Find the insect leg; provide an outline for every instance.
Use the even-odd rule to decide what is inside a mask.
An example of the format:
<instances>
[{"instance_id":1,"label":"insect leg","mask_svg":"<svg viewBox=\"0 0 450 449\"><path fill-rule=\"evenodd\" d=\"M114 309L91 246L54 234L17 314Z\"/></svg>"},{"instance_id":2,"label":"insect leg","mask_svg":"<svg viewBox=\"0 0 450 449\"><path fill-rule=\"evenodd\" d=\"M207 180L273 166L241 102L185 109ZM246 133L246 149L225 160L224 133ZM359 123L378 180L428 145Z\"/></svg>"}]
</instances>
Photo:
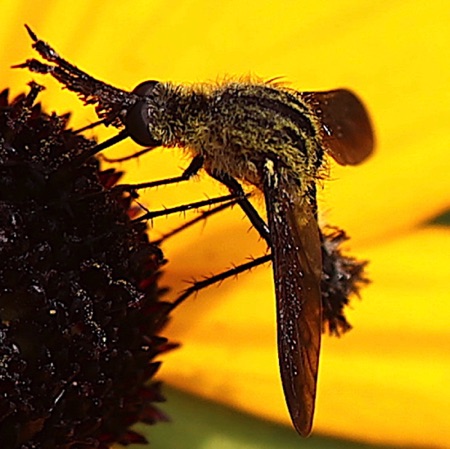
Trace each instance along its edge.
<instances>
[{"instance_id":1,"label":"insect leg","mask_svg":"<svg viewBox=\"0 0 450 449\"><path fill-rule=\"evenodd\" d=\"M180 176L160 180L137 184L122 184L116 187L116 189L124 191L133 192L139 189L148 188L171 184L189 180L192 177L197 174L200 169L202 168L204 160L203 157L198 155L193 158L189 165Z\"/></svg>"},{"instance_id":2,"label":"insect leg","mask_svg":"<svg viewBox=\"0 0 450 449\"><path fill-rule=\"evenodd\" d=\"M120 142L128 137L128 133L125 131L121 131L116 135L108 139L101 143L96 145L87 151L83 152L82 154L75 158L70 161L70 166L77 166L81 165L86 162L89 158L106 149Z\"/></svg>"},{"instance_id":3,"label":"insect leg","mask_svg":"<svg viewBox=\"0 0 450 449\"><path fill-rule=\"evenodd\" d=\"M116 190L132 192L139 189L148 188L176 183L189 180L192 176L196 175L203 165L204 160L202 156L198 155L191 160L189 165L180 176L145 183L135 184L122 184L115 187ZM71 164L77 165L81 165L91 157L123 140L128 137L128 133L124 130L116 135L95 146L71 161ZM152 150L154 148L147 148L133 155L119 160L119 161L133 158Z\"/></svg>"},{"instance_id":4,"label":"insect leg","mask_svg":"<svg viewBox=\"0 0 450 449\"><path fill-rule=\"evenodd\" d=\"M271 246L270 232L268 226L245 195L243 188L236 179L226 174L218 172L208 172L212 177L226 186L232 194L239 198L238 203L262 238L266 241L269 247Z\"/></svg>"},{"instance_id":5,"label":"insect leg","mask_svg":"<svg viewBox=\"0 0 450 449\"><path fill-rule=\"evenodd\" d=\"M102 124L105 124L105 120L103 119L99 120L98 120L87 125L78 129L71 131L75 134L79 134L83 133L83 132L94 128Z\"/></svg>"},{"instance_id":6,"label":"insect leg","mask_svg":"<svg viewBox=\"0 0 450 449\"><path fill-rule=\"evenodd\" d=\"M103 155L99 155L99 159L100 158L106 162L111 163L119 163L127 161L138 157L158 147L148 147L129 155L124 157L118 158L109 158Z\"/></svg>"},{"instance_id":7,"label":"insect leg","mask_svg":"<svg viewBox=\"0 0 450 449\"><path fill-rule=\"evenodd\" d=\"M232 202L233 204L239 201L239 199L236 195L232 194L228 195L187 204L185 204L171 208L164 209L156 211L149 211L145 214L133 220L135 222L143 221L148 220L162 216L166 216L175 213L185 212L185 211L197 209L202 207L211 206L215 204Z\"/></svg>"},{"instance_id":8,"label":"insect leg","mask_svg":"<svg viewBox=\"0 0 450 449\"><path fill-rule=\"evenodd\" d=\"M205 220L209 217L221 211L234 206L239 199L235 198L233 200L227 201L206 211L202 211L199 216L186 222L180 226L168 232L158 239L153 241L154 244L159 245L164 241L201 221Z\"/></svg>"},{"instance_id":9,"label":"insect leg","mask_svg":"<svg viewBox=\"0 0 450 449\"><path fill-rule=\"evenodd\" d=\"M175 299L171 304L171 309L176 307L193 294L216 283L219 283L231 277L235 276L262 264L266 263L272 260L271 254L259 257L248 262L237 266L216 275L211 276L201 281L195 282Z\"/></svg>"}]
</instances>

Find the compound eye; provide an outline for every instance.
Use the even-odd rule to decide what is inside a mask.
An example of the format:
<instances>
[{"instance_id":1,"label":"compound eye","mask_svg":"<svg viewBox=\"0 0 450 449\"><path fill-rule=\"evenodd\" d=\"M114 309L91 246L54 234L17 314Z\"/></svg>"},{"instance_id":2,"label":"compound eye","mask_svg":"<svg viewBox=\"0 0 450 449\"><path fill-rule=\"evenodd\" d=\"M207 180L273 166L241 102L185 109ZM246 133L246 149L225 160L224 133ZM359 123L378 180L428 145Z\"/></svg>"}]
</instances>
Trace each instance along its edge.
<instances>
[{"instance_id":1,"label":"compound eye","mask_svg":"<svg viewBox=\"0 0 450 449\"><path fill-rule=\"evenodd\" d=\"M141 83L134 88L132 92L133 93L139 96L145 96L149 95L158 84L161 84L157 81L153 80L149 80Z\"/></svg>"},{"instance_id":2,"label":"compound eye","mask_svg":"<svg viewBox=\"0 0 450 449\"><path fill-rule=\"evenodd\" d=\"M154 138L151 133L149 128L150 122L150 118L148 114L148 106L144 96L148 96L159 83L158 81L145 81L137 86L133 91L133 93L144 98L138 101L130 107L126 114L124 123L129 134L132 139L141 146L152 147L156 147L162 145L161 141Z\"/></svg>"}]
</instances>

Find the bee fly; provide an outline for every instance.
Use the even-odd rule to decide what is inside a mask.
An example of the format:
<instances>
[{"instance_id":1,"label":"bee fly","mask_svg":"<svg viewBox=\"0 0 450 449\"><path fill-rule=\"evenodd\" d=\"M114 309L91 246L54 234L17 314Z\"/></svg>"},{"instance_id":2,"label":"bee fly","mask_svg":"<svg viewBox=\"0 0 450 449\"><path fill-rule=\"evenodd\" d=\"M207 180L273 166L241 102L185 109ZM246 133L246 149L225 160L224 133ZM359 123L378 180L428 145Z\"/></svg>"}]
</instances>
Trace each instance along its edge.
<instances>
[{"instance_id":1,"label":"bee fly","mask_svg":"<svg viewBox=\"0 0 450 449\"><path fill-rule=\"evenodd\" d=\"M284 393L292 421L297 431L304 437L310 433L313 419L322 325L322 300L321 285L324 241L317 222L316 182L324 173L325 157L329 155L342 165L355 165L365 160L373 152L374 138L369 117L361 101L350 91L342 89L325 92L298 92L275 83L243 81L211 85L187 86L155 81L144 81L131 92L121 90L95 79L63 59L46 43L41 40L27 27L35 49L50 65L31 58L18 66L40 73L49 73L71 91L75 92L88 104L95 104L97 112L103 123L121 128L119 135L109 140L116 142L128 136L148 150L158 146L184 148L194 157L183 175L169 182L187 180L202 168L239 198L238 202L255 227L270 246L276 292L279 360ZM243 192L238 180L254 185L264 193L267 215L267 224L259 215ZM109 145L96 146L95 153Z\"/></svg>"}]
</instances>

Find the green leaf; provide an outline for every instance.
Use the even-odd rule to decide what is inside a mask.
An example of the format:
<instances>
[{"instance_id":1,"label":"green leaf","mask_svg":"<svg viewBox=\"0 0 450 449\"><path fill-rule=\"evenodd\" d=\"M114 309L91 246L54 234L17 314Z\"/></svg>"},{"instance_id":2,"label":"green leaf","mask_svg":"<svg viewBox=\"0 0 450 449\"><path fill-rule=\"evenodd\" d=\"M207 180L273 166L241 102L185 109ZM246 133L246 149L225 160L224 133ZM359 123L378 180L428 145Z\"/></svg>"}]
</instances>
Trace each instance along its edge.
<instances>
[{"instance_id":1,"label":"green leaf","mask_svg":"<svg viewBox=\"0 0 450 449\"><path fill-rule=\"evenodd\" d=\"M435 217L426 224L434 225L447 226L449 226L450 224L450 209L448 210L442 212L442 213Z\"/></svg>"},{"instance_id":2,"label":"green leaf","mask_svg":"<svg viewBox=\"0 0 450 449\"><path fill-rule=\"evenodd\" d=\"M154 426L137 425L135 429L146 436L150 443L148 447L154 449L289 449L363 449L388 448L388 446L380 446L321 436L313 436L303 440L293 429L260 419L214 402L202 399L197 396L187 394L175 389L166 387L163 391L168 400L160 408L170 416L172 422L158 424ZM131 445L128 449L147 449L144 445Z\"/></svg>"}]
</instances>

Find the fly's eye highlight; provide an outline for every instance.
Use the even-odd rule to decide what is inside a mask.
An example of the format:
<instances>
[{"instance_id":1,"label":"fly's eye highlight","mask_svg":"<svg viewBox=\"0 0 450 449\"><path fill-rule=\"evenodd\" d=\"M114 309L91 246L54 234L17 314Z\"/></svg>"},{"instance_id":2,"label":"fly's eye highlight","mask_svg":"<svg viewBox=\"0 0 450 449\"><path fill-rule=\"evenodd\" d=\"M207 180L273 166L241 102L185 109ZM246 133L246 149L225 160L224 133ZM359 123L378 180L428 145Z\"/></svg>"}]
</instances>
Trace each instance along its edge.
<instances>
[{"instance_id":1,"label":"fly's eye highlight","mask_svg":"<svg viewBox=\"0 0 450 449\"><path fill-rule=\"evenodd\" d=\"M156 86L160 84L161 83L155 80L149 80L141 83L134 88L132 92L134 94L144 97L152 93L152 92Z\"/></svg>"},{"instance_id":2,"label":"fly's eye highlight","mask_svg":"<svg viewBox=\"0 0 450 449\"><path fill-rule=\"evenodd\" d=\"M160 84L157 80L144 81L131 92L143 98L139 100L132 106L128 110L124 121L126 128L131 138L137 143L142 146L151 147L161 146L162 142L154 138L151 133L149 128L150 120L147 104L145 97L151 94L156 86Z\"/></svg>"}]
</instances>

